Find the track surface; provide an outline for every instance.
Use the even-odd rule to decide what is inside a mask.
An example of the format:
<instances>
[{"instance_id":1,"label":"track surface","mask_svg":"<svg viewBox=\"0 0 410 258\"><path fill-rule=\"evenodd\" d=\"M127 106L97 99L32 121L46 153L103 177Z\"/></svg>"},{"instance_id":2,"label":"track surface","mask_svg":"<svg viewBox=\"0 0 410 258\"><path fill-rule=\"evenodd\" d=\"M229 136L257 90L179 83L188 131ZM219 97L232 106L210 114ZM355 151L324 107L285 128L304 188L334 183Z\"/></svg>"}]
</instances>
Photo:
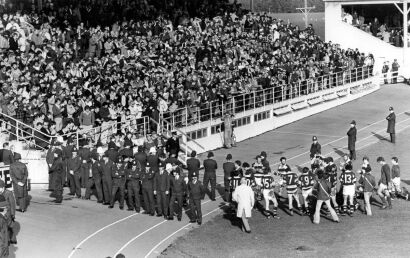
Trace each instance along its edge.
<instances>
[{"instance_id":1,"label":"track surface","mask_svg":"<svg viewBox=\"0 0 410 258\"><path fill-rule=\"evenodd\" d=\"M19 245L11 248L12 257L53 257L102 257L113 256L121 251L126 257L155 257L177 237L198 226L188 224L188 219L185 214L182 221L166 221L160 218L118 210L118 203L113 211L92 201L86 201L74 199L64 201L62 205L55 205L49 201L48 193L40 190L34 190L30 192L32 199L28 212L23 214L17 214L17 220L22 225L18 237ZM228 150L223 149L214 151L218 164L222 167L223 160L228 153L232 154L234 160L253 162L254 157L262 151L266 151L271 165L276 169L276 164L281 156L286 156L292 166L306 166L308 159L308 153L313 135L317 135L322 146L322 153L327 156L340 157L346 150L347 140L346 135L351 119L356 120L358 131L357 149L362 149L381 141L385 144L391 144L384 140L386 127L385 119L389 105L394 106L397 118L396 131L403 132L410 127L410 106L407 101L410 94L410 88L404 85L390 85L383 87L378 91L360 99L310 117L240 143L238 147ZM207 196L203 201L202 210L205 223L221 211L222 201L219 197L216 202L210 202ZM405 161L403 153L399 154L395 153L399 158L402 165ZM222 170L218 169L218 175L222 175ZM399 136L396 141L401 141Z\"/></svg>"}]
</instances>

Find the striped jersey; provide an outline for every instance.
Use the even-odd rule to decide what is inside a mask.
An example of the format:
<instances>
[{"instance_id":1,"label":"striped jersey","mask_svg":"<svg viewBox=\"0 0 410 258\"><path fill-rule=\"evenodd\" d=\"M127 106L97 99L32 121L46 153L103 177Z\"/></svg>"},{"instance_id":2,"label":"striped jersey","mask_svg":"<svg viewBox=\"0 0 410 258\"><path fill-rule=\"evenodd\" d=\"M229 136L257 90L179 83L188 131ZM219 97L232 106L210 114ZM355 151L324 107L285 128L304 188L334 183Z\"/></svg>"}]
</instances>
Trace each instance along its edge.
<instances>
[{"instance_id":1,"label":"striped jersey","mask_svg":"<svg viewBox=\"0 0 410 258\"><path fill-rule=\"evenodd\" d=\"M299 184L302 190L309 190L313 187L314 183L314 179L312 174L309 172L310 173L303 174L299 176Z\"/></svg>"},{"instance_id":2,"label":"striped jersey","mask_svg":"<svg viewBox=\"0 0 410 258\"><path fill-rule=\"evenodd\" d=\"M291 170L290 166L286 164L284 165L280 164L278 167L278 172L284 179L285 174L291 171Z\"/></svg>"},{"instance_id":3,"label":"striped jersey","mask_svg":"<svg viewBox=\"0 0 410 258\"><path fill-rule=\"evenodd\" d=\"M254 180L256 185L262 186L262 178L264 175L264 174L257 172L255 172L254 176Z\"/></svg>"},{"instance_id":4,"label":"striped jersey","mask_svg":"<svg viewBox=\"0 0 410 258\"><path fill-rule=\"evenodd\" d=\"M350 185L354 185L356 182L356 177L354 172L347 170L342 172L339 179L342 184L343 185L345 186Z\"/></svg>"},{"instance_id":5,"label":"striped jersey","mask_svg":"<svg viewBox=\"0 0 410 258\"><path fill-rule=\"evenodd\" d=\"M270 189L274 188L274 185L275 187L274 181L271 175L263 175L262 178L262 189Z\"/></svg>"},{"instance_id":6,"label":"striped jersey","mask_svg":"<svg viewBox=\"0 0 410 258\"><path fill-rule=\"evenodd\" d=\"M327 174L327 178L330 183L332 188L337 186L337 168L336 164L331 164L327 166L325 170Z\"/></svg>"},{"instance_id":7,"label":"striped jersey","mask_svg":"<svg viewBox=\"0 0 410 258\"><path fill-rule=\"evenodd\" d=\"M235 190L237 186L239 186L241 178L240 176L233 176L232 178L231 176L230 182L230 186L232 190Z\"/></svg>"},{"instance_id":8,"label":"striped jersey","mask_svg":"<svg viewBox=\"0 0 410 258\"><path fill-rule=\"evenodd\" d=\"M292 193L297 190L298 182L299 182L297 174L294 172L289 172L284 175L284 178L286 186L286 190L291 193Z\"/></svg>"}]
</instances>

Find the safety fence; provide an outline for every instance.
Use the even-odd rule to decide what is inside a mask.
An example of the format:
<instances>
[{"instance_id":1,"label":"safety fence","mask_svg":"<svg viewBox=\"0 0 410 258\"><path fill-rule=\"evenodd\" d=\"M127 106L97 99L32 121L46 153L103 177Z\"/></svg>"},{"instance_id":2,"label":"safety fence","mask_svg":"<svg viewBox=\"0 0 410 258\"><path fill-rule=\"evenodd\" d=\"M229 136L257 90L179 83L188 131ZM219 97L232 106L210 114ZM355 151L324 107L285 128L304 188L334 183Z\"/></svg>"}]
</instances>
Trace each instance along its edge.
<instances>
[{"instance_id":1,"label":"safety fence","mask_svg":"<svg viewBox=\"0 0 410 258\"><path fill-rule=\"evenodd\" d=\"M187 105L186 107L162 113L161 117L170 123L173 128L180 128L202 122L218 119L228 112L232 115L273 104L279 103L322 91L339 87L374 76L373 75L373 66L365 66L358 68L347 70L318 77L310 78L303 81L295 81L294 83L279 85L275 85L272 87L232 96L226 101L221 100L201 103L194 105Z\"/></svg>"}]
</instances>

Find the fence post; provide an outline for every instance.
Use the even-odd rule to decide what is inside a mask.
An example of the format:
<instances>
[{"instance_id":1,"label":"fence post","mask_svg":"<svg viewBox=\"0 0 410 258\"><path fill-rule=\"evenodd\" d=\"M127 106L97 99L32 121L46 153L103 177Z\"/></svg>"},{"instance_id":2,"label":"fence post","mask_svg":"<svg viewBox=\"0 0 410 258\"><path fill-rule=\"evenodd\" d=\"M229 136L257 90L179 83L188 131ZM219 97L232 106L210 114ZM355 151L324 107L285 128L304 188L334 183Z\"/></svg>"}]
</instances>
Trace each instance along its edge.
<instances>
[{"instance_id":1,"label":"fence post","mask_svg":"<svg viewBox=\"0 0 410 258\"><path fill-rule=\"evenodd\" d=\"M245 101L245 94L242 94L243 98L242 99L243 103L242 108L243 106L243 112L244 114L246 110Z\"/></svg>"},{"instance_id":2,"label":"fence post","mask_svg":"<svg viewBox=\"0 0 410 258\"><path fill-rule=\"evenodd\" d=\"M232 114L236 114L235 105L235 96L232 96L232 100L231 98L232 102Z\"/></svg>"},{"instance_id":3,"label":"fence post","mask_svg":"<svg viewBox=\"0 0 410 258\"><path fill-rule=\"evenodd\" d=\"M19 140L19 122L16 118L16 138L18 142Z\"/></svg>"},{"instance_id":4,"label":"fence post","mask_svg":"<svg viewBox=\"0 0 410 258\"><path fill-rule=\"evenodd\" d=\"M76 134L76 144L78 150L79 148L79 133L77 129Z\"/></svg>"},{"instance_id":5,"label":"fence post","mask_svg":"<svg viewBox=\"0 0 410 258\"><path fill-rule=\"evenodd\" d=\"M257 108L256 107L256 93L257 92L253 91L253 109Z\"/></svg>"}]
</instances>

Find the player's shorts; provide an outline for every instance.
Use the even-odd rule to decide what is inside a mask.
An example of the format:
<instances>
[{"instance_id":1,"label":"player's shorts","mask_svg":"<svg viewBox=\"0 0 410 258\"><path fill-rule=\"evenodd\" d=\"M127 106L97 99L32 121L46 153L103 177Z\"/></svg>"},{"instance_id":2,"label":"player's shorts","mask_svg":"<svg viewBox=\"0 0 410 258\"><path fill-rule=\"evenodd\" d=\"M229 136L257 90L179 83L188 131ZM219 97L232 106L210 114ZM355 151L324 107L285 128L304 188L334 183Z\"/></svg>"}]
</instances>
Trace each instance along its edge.
<instances>
[{"instance_id":1,"label":"player's shorts","mask_svg":"<svg viewBox=\"0 0 410 258\"><path fill-rule=\"evenodd\" d=\"M275 193L274 195L274 190L272 189L263 189L262 191L264 199L271 200L275 199L276 201Z\"/></svg>"},{"instance_id":2,"label":"player's shorts","mask_svg":"<svg viewBox=\"0 0 410 258\"><path fill-rule=\"evenodd\" d=\"M332 187L331 190L330 196L333 197L335 197L337 193L337 188L336 187Z\"/></svg>"},{"instance_id":3,"label":"player's shorts","mask_svg":"<svg viewBox=\"0 0 410 258\"><path fill-rule=\"evenodd\" d=\"M343 188L343 195L350 196L354 196L355 194L355 185L344 185Z\"/></svg>"},{"instance_id":4,"label":"player's shorts","mask_svg":"<svg viewBox=\"0 0 410 258\"><path fill-rule=\"evenodd\" d=\"M302 195L305 200L309 195L312 195L313 189L314 188L311 188L307 190L302 190Z\"/></svg>"},{"instance_id":5,"label":"player's shorts","mask_svg":"<svg viewBox=\"0 0 410 258\"><path fill-rule=\"evenodd\" d=\"M399 192L401 191L400 183L401 183L400 177L396 177L392 179L392 181L394 189L395 190Z\"/></svg>"},{"instance_id":6,"label":"player's shorts","mask_svg":"<svg viewBox=\"0 0 410 258\"><path fill-rule=\"evenodd\" d=\"M387 190L388 190L388 186L382 183L380 183L379 186L379 191L383 192Z\"/></svg>"}]
</instances>

